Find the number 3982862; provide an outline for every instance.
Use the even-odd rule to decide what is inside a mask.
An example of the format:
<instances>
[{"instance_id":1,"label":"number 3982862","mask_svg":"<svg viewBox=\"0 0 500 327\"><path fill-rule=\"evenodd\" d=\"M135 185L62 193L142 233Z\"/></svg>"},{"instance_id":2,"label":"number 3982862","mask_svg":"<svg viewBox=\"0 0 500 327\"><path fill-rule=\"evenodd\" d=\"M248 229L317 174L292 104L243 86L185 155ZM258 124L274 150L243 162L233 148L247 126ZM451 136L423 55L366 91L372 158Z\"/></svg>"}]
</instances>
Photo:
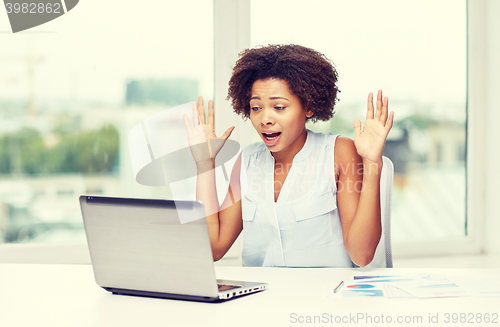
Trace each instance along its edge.
<instances>
[{"instance_id":1,"label":"number 3982862","mask_svg":"<svg viewBox=\"0 0 500 327\"><path fill-rule=\"evenodd\" d=\"M53 13L57 14L61 13L61 3L21 3L23 4L17 3L7 3L5 4L8 14L13 13L34 13L32 14L41 13Z\"/></svg>"}]
</instances>

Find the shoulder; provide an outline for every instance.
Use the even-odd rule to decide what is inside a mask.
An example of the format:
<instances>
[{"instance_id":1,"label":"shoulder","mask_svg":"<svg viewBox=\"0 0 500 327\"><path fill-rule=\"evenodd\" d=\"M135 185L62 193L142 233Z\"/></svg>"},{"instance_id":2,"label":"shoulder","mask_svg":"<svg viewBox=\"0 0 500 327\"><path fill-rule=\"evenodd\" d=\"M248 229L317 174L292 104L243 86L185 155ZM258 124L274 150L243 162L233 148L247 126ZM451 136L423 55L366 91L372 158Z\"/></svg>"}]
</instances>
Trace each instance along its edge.
<instances>
[{"instance_id":1,"label":"shoulder","mask_svg":"<svg viewBox=\"0 0 500 327\"><path fill-rule=\"evenodd\" d=\"M334 152L336 166L362 162L361 161L361 157L358 154L353 140L347 137L340 136L336 138Z\"/></svg>"},{"instance_id":2,"label":"shoulder","mask_svg":"<svg viewBox=\"0 0 500 327\"><path fill-rule=\"evenodd\" d=\"M347 153L357 153L356 150L353 140L347 137L342 136L338 136L336 139L335 144L335 154L341 155Z\"/></svg>"}]
</instances>

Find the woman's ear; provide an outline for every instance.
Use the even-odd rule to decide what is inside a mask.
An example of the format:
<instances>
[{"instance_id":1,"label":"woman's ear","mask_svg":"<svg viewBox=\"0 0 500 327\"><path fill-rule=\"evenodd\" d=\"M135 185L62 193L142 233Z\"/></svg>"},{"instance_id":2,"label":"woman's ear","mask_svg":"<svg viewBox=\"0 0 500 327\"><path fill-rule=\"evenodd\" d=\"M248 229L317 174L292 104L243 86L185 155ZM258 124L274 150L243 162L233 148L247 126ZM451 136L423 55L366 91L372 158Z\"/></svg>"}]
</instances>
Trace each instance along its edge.
<instances>
[{"instance_id":1,"label":"woman's ear","mask_svg":"<svg viewBox=\"0 0 500 327\"><path fill-rule=\"evenodd\" d=\"M313 116L314 114L315 113L311 110L307 110L306 113L306 117L309 118Z\"/></svg>"}]
</instances>

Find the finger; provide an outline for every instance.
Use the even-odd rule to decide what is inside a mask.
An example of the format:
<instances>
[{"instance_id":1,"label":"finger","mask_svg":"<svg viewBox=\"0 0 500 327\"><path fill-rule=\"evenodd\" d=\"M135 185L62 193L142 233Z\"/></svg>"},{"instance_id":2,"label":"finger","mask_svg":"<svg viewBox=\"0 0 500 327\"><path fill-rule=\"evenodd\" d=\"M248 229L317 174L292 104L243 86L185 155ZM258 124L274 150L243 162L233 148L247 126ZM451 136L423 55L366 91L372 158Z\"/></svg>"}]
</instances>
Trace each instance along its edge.
<instances>
[{"instance_id":1,"label":"finger","mask_svg":"<svg viewBox=\"0 0 500 327\"><path fill-rule=\"evenodd\" d=\"M196 102L193 102L192 110L193 122L193 127L200 125L200 121L198 112Z\"/></svg>"},{"instance_id":2,"label":"finger","mask_svg":"<svg viewBox=\"0 0 500 327\"><path fill-rule=\"evenodd\" d=\"M366 119L373 119L374 115L373 97L373 93L369 93L367 103L367 112Z\"/></svg>"},{"instance_id":3,"label":"finger","mask_svg":"<svg viewBox=\"0 0 500 327\"><path fill-rule=\"evenodd\" d=\"M386 97L384 97L382 103L381 113L380 117L380 121L385 125L387 120L388 114L388 98Z\"/></svg>"},{"instance_id":4,"label":"finger","mask_svg":"<svg viewBox=\"0 0 500 327\"><path fill-rule=\"evenodd\" d=\"M382 106L382 90L379 90L377 94L376 110L375 115L375 119L380 119Z\"/></svg>"},{"instance_id":5,"label":"finger","mask_svg":"<svg viewBox=\"0 0 500 327\"><path fill-rule=\"evenodd\" d=\"M354 128L355 136L359 136L361 132L361 121L358 119L357 118L354 122Z\"/></svg>"},{"instance_id":6,"label":"finger","mask_svg":"<svg viewBox=\"0 0 500 327\"><path fill-rule=\"evenodd\" d=\"M230 127L222 134L220 138L223 139L228 139L235 127L233 126L232 126Z\"/></svg>"},{"instance_id":7,"label":"finger","mask_svg":"<svg viewBox=\"0 0 500 327\"><path fill-rule=\"evenodd\" d=\"M214 105L212 100L210 100L208 104L208 125L212 125L210 126L214 127Z\"/></svg>"},{"instance_id":8,"label":"finger","mask_svg":"<svg viewBox=\"0 0 500 327\"><path fill-rule=\"evenodd\" d=\"M388 120L385 126L386 131L388 134L391 129L393 125L394 116L394 112L392 110L389 115Z\"/></svg>"},{"instance_id":9,"label":"finger","mask_svg":"<svg viewBox=\"0 0 500 327\"><path fill-rule=\"evenodd\" d=\"M206 124L206 121L204 108L203 97L201 96L199 96L198 101L198 109L200 120L203 123L201 124Z\"/></svg>"},{"instance_id":10,"label":"finger","mask_svg":"<svg viewBox=\"0 0 500 327\"><path fill-rule=\"evenodd\" d=\"M187 116L188 115L184 114L183 117L184 124L187 132L188 134L189 135L192 131L192 129Z\"/></svg>"}]
</instances>

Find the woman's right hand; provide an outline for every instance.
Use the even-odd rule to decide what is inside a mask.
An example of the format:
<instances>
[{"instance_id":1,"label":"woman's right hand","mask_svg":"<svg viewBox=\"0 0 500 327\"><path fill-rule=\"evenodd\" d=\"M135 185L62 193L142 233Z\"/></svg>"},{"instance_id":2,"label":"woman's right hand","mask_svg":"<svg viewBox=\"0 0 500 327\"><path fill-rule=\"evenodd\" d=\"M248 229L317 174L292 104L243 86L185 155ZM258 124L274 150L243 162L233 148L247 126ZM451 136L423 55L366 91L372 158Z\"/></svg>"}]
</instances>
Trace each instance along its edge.
<instances>
[{"instance_id":1,"label":"woman's right hand","mask_svg":"<svg viewBox=\"0 0 500 327\"><path fill-rule=\"evenodd\" d=\"M212 99L208 102L208 121L206 121L203 101L203 97L199 96L197 105L194 101L193 104L193 128L190 124L187 115L184 114L183 118L188 137L188 142L194 159L197 165L208 163L213 164L213 161L234 129L234 126L229 127L220 137L217 137L214 130L214 108Z\"/></svg>"}]
</instances>

